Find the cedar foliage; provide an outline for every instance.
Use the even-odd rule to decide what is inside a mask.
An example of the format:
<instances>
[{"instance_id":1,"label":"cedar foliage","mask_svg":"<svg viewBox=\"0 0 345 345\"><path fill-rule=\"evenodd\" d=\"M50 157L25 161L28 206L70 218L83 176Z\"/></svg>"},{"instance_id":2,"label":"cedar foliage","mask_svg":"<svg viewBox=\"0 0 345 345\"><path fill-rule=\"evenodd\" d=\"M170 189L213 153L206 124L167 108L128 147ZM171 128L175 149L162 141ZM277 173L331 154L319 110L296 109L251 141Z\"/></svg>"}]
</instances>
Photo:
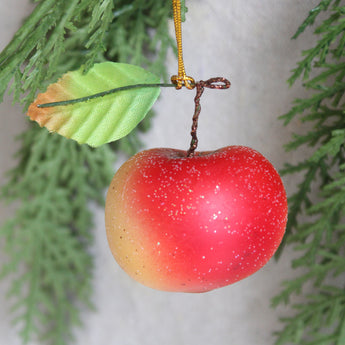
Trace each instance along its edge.
<instances>
[{"instance_id":1,"label":"cedar foliage","mask_svg":"<svg viewBox=\"0 0 345 345\"><path fill-rule=\"evenodd\" d=\"M287 146L287 150L297 150L306 144L314 149L311 156L295 165L287 164L281 173L303 177L296 193L289 198L289 216L285 242L293 245L301 255L292 262L293 268L301 268L304 273L295 279L285 282L283 291L273 299L273 306L282 303L291 305L294 311L292 317L282 319L284 327L277 334L276 345L290 344L307 345L345 345L345 293L344 289L345 255L345 153L344 149L345 131L345 106L344 102L345 82L345 3L340 0L322 0L309 14L294 36L296 38L313 25L316 39L315 45L302 53L303 58L294 70L288 83L292 84L302 77L306 89L310 94L309 98L296 100L290 111L282 117L286 125L294 118L309 124L311 129L305 134L294 135L292 140ZM291 302L294 295L302 295L302 302ZM317 200L313 196L315 192L319 194Z\"/></svg>"},{"instance_id":2,"label":"cedar foliage","mask_svg":"<svg viewBox=\"0 0 345 345\"><path fill-rule=\"evenodd\" d=\"M16 213L0 227L0 243L2 252L7 256L6 262L0 267L0 278L8 277L12 281L8 294L13 300L12 315L20 330L20 334L24 343L39 338L46 344L61 345L71 343L73 327L80 324L80 310L91 306L93 259L89 249L93 242L91 203L103 204L104 188L108 186L113 173L113 164L119 152L134 154L140 145L136 131L148 129L149 116L137 129L125 138L113 144L94 149L57 135L53 135L33 124L20 136L21 148L17 154L18 165L8 173L8 183L2 187L0 196L3 201L20 203ZM0 55L0 101L7 90L13 94L14 101L22 103L25 111L39 91L44 91L49 83L55 82L64 72L76 69L83 65L86 72L95 62L116 61L140 65L161 76L166 77L165 61L168 49L174 47L174 40L169 36L168 27L172 12L170 0L35 0L36 7Z\"/></svg>"}]
</instances>

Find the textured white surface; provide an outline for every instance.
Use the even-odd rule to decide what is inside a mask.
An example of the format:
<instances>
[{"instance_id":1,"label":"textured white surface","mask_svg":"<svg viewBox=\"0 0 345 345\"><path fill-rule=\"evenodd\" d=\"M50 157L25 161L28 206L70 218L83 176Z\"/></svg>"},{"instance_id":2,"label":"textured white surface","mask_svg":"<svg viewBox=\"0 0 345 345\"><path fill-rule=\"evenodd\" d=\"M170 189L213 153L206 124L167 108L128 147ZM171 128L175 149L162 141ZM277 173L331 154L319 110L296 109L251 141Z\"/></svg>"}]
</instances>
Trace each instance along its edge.
<instances>
[{"instance_id":1,"label":"textured white surface","mask_svg":"<svg viewBox=\"0 0 345 345\"><path fill-rule=\"evenodd\" d=\"M279 169L285 161L297 161L303 153L285 153L281 146L289 140L292 131L298 130L298 122L285 129L277 117L288 110L293 99L303 95L303 89L297 86L290 90L285 82L300 56L301 49L311 45L311 36L309 31L297 41L291 41L290 37L316 1L310 0L279 1L275 0L194 0L186 2L189 8L188 20L183 26L185 66L188 74L200 80L221 75L231 80L232 85L229 91L206 90L203 97L199 131L199 148L203 150L235 144L251 146L261 152ZM96 241L93 251L96 262L94 285L94 301L98 309L96 313L85 312L84 317L85 328L78 330L75 345L209 345L269 345L274 343L272 332L280 327L278 319L285 311L270 309L270 300L280 289L281 282L296 274L289 266L293 252L287 249L279 263L272 261L258 273L237 284L206 294L177 294L154 291L135 283L123 273L113 260L106 242L102 209L95 211L96 223ZM156 107L157 114L150 132L141 136L147 148L164 147L187 148L190 140L189 133L193 108L194 91L165 89ZM12 156L16 148L14 136L25 127L25 120L19 106L12 107L8 98L0 106L1 119L0 150L0 185L5 181L4 172L14 164ZM0 49L5 46L30 8L29 0L0 0ZM6 281L0 283L0 344L19 345L20 341L10 323L9 312L11 304L6 300L5 292L8 285ZM171 75L176 73L176 62L171 54L167 62ZM285 178L285 184L289 194L294 190L296 182ZM10 210L0 207L0 223Z\"/></svg>"}]
</instances>

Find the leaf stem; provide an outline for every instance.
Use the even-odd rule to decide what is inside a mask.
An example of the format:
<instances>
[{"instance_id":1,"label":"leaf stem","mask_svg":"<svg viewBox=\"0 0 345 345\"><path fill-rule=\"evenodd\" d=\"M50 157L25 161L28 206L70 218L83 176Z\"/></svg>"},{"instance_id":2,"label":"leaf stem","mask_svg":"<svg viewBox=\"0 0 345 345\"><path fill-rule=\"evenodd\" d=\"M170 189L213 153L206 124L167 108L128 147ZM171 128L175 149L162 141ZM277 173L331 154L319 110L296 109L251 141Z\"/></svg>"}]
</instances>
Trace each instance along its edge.
<instances>
[{"instance_id":1,"label":"leaf stem","mask_svg":"<svg viewBox=\"0 0 345 345\"><path fill-rule=\"evenodd\" d=\"M173 84L161 83L158 83L154 84L138 84L125 86L112 89L91 95L79 98L68 100L53 102L49 103L39 104L36 106L39 108L44 108L60 106L65 106L74 104L79 103L86 102L93 99L103 97L117 92L124 91L136 88L162 87L175 87L175 85Z\"/></svg>"}]
</instances>

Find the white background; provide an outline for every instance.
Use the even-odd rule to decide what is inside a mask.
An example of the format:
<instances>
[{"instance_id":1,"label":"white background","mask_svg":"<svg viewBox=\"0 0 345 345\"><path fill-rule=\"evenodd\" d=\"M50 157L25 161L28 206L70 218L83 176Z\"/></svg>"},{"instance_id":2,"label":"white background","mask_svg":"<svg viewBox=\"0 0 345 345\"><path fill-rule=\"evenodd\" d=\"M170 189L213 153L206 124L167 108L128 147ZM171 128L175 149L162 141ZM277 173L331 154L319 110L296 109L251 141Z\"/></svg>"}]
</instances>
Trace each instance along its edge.
<instances>
[{"instance_id":1,"label":"white background","mask_svg":"<svg viewBox=\"0 0 345 345\"><path fill-rule=\"evenodd\" d=\"M295 162L304 158L305 151L285 153L282 145L288 142L292 132L302 130L297 120L287 127L277 117L288 111L294 98L304 96L304 89L299 85L289 88L286 81L300 57L300 50L312 46L313 38L309 29L298 41L289 40L316 0L194 0L187 0L188 11L187 22L183 25L184 53L187 74L198 80L219 76L227 77L233 83L229 91L206 90L202 99L202 110L198 133L200 150L208 150L234 144L251 146L261 152L279 169L286 162ZM107 246L104 227L103 210L97 208L95 212L96 224L95 232L96 242L93 251L96 263L94 282L94 302L97 307L97 312L84 311L84 328L77 331L75 345L238 345L269 345L274 343L272 332L280 328L279 317L287 315L288 311L281 307L275 310L270 308L270 299L281 290L281 282L298 274L289 265L295 253L288 247L279 263L272 261L256 274L234 285L204 294L185 294L158 292L142 286L128 278L115 263ZM189 133L193 108L194 91L165 89L155 107L157 114L150 132L141 137L147 148L156 147L171 147L187 149L190 141ZM5 172L16 163L12 156L18 147L13 137L25 128L26 120L19 106L12 106L9 96L0 107L1 118L0 137L0 185L5 182ZM0 0L0 49L4 48L31 8L28 0ZM1 281L0 286L0 345L20 345L15 329L11 327L9 313L11 304L6 298L5 294L9 281ZM298 181L289 177L283 180L289 195L294 191ZM177 71L176 61L171 54L167 62L170 73L175 75ZM10 214L11 210L0 205L0 223Z\"/></svg>"}]
</instances>

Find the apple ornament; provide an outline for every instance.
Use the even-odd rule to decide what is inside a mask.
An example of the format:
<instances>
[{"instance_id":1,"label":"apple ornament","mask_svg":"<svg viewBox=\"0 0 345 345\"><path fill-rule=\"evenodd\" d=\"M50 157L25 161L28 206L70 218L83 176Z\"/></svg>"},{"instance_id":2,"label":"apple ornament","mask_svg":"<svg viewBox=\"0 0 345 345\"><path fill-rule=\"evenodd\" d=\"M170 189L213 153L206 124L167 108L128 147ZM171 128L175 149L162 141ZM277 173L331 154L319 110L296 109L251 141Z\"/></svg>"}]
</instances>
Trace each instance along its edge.
<instances>
[{"instance_id":1,"label":"apple ornament","mask_svg":"<svg viewBox=\"0 0 345 345\"><path fill-rule=\"evenodd\" d=\"M204 87L225 88L214 83L221 81L213 78L206 82L197 83L198 93L195 100L196 110L193 119L191 149L187 151L165 148L151 149L138 153L122 165L115 175L110 185L106 200L105 216L107 237L112 254L120 266L132 277L139 282L154 289L178 292L205 292L234 283L256 272L268 262L282 241L287 221L287 197L281 178L273 166L265 157L255 150L244 146L230 146L208 152L194 152L197 143L196 132L198 116L200 112L200 97Z\"/></svg>"},{"instance_id":2,"label":"apple ornament","mask_svg":"<svg viewBox=\"0 0 345 345\"><path fill-rule=\"evenodd\" d=\"M153 149L141 152L130 159L118 170L110 185L106 202L106 224L107 236L111 250L117 262L129 275L144 285L160 290L180 292L204 292L234 283L254 273L266 264L278 247L284 234L287 218L287 203L286 194L280 177L270 162L259 153L251 148L240 146L230 146L211 152L197 152L189 158L185 151L163 148Z\"/></svg>"}]
</instances>

